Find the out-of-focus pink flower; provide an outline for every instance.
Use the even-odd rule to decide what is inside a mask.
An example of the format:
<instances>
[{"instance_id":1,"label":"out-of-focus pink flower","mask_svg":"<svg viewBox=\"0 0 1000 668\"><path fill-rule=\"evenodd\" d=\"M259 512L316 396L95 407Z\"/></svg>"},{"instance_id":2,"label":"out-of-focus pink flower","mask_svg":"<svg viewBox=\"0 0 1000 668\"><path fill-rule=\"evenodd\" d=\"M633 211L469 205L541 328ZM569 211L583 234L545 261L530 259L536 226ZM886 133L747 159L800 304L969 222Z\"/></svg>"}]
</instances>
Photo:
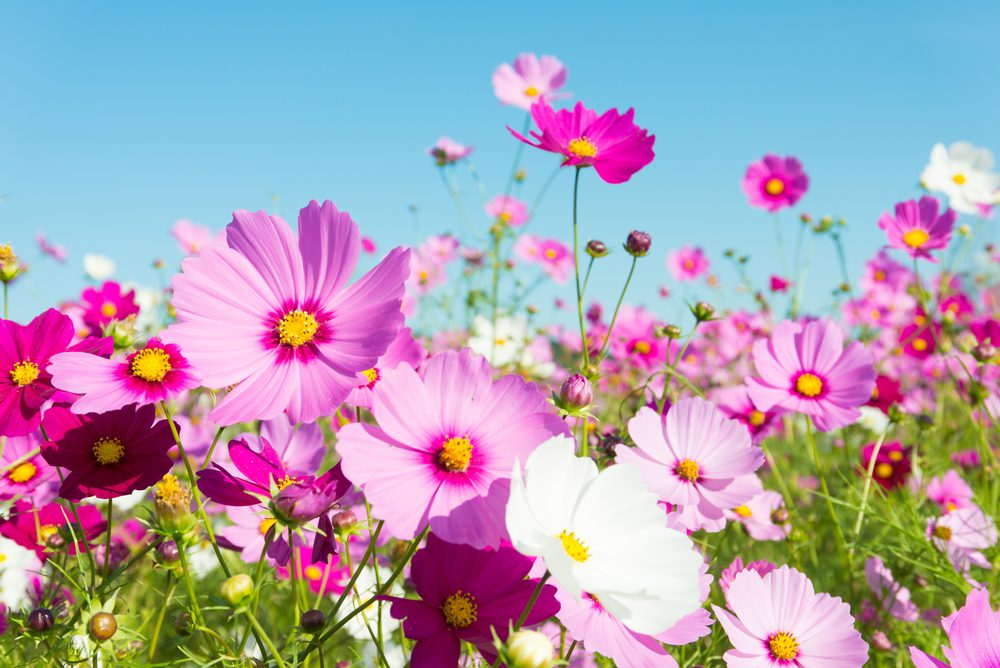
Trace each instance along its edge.
<instances>
[{"instance_id":1,"label":"out-of-focus pink flower","mask_svg":"<svg viewBox=\"0 0 1000 668\"><path fill-rule=\"evenodd\" d=\"M361 235L361 248L364 253L369 254L373 254L377 252L377 247L374 241L369 237Z\"/></svg>"},{"instance_id":2,"label":"out-of-focus pink flower","mask_svg":"<svg viewBox=\"0 0 1000 668\"><path fill-rule=\"evenodd\" d=\"M528 111L536 101L543 99L551 101L569 96L569 94L559 92L568 77L566 67L555 57L547 55L539 57L532 53L522 53L515 58L513 65L504 63L497 67L492 76L494 93L502 104L514 106Z\"/></svg>"},{"instance_id":3,"label":"out-of-focus pink flower","mask_svg":"<svg viewBox=\"0 0 1000 668\"><path fill-rule=\"evenodd\" d=\"M38 232L36 235L36 241L40 250L43 254L48 256L60 263L64 263L68 259L69 255L68 250L62 245L50 243L44 233Z\"/></svg>"},{"instance_id":4,"label":"out-of-focus pink flower","mask_svg":"<svg viewBox=\"0 0 1000 668\"><path fill-rule=\"evenodd\" d=\"M928 499L939 505L943 514L956 510L973 506L972 500L974 495L972 490L958 472L954 470L950 470L942 476L935 476L928 484L926 492Z\"/></svg>"},{"instance_id":5,"label":"out-of-focus pink flower","mask_svg":"<svg viewBox=\"0 0 1000 668\"><path fill-rule=\"evenodd\" d=\"M981 668L996 665L1000 662L1000 614L991 608L989 592L985 589L975 589L967 595L965 605L955 613L942 619L941 623L948 636L950 646L942 649L950 664L939 661L916 647L910 646L911 657L916 668L950 668Z\"/></svg>"},{"instance_id":6,"label":"out-of-focus pink flower","mask_svg":"<svg viewBox=\"0 0 1000 668\"><path fill-rule=\"evenodd\" d=\"M775 293L786 293L791 283L787 280L779 275L771 274L769 281L770 290Z\"/></svg>"},{"instance_id":7,"label":"out-of-focus pink flower","mask_svg":"<svg viewBox=\"0 0 1000 668\"><path fill-rule=\"evenodd\" d=\"M196 224L187 219L182 219L175 222L170 232L183 252L189 255L195 254L206 248L214 246L225 246L226 240L226 231L222 230L214 234L211 229L205 226Z\"/></svg>"},{"instance_id":8,"label":"out-of-focus pink flower","mask_svg":"<svg viewBox=\"0 0 1000 668\"><path fill-rule=\"evenodd\" d=\"M798 159L794 157L781 157L773 154L769 154L759 161L752 163L748 168L741 184L751 206L774 212L795 205L808 189L809 180Z\"/></svg>"},{"instance_id":9,"label":"out-of-focus pink flower","mask_svg":"<svg viewBox=\"0 0 1000 668\"><path fill-rule=\"evenodd\" d=\"M765 490L753 496L746 502L727 511L726 515L728 519L739 521L753 540L762 541L781 541L787 537L791 529L787 511L783 511L784 502L782 496L777 491Z\"/></svg>"},{"instance_id":10,"label":"out-of-focus pink flower","mask_svg":"<svg viewBox=\"0 0 1000 668\"><path fill-rule=\"evenodd\" d=\"M494 219L511 226L515 227L523 225L528 219L528 214L527 205L516 198L512 196L498 195L484 205L485 210L487 215Z\"/></svg>"},{"instance_id":11,"label":"out-of-focus pink flower","mask_svg":"<svg viewBox=\"0 0 1000 668\"><path fill-rule=\"evenodd\" d=\"M677 282L691 282L709 271L709 262L701 248L685 246L667 253L667 266Z\"/></svg>"},{"instance_id":12,"label":"out-of-focus pink flower","mask_svg":"<svg viewBox=\"0 0 1000 668\"><path fill-rule=\"evenodd\" d=\"M442 167L453 164L465 158L472 153L473 147L463 145L446 136L442 136L435 144L427 149L427 154L432 157L438 166Z\"/></svg>"},{"instance_id":13,"label":"out-of-focus pink flower","mask_svg":"<svg viewBox=\"0 0 1000 668\"><path fill-rule=\"evenodd\" d=\"M93 336L102 336L104 327L115 321L123 321L126 317L139 314L139 307L135 300L135 290L124 292L119 284L112 281L107 281L99 288L88 287L81 293L81 304L84 308L83 319Z\"/></svg>"},{"instance_id":14,"label":"out-of-focus pink flower","mask_svg":"<svg viewBox=\"0 0 1000 668\"><path fill-rule=\"evenodd\" d=\"M878 225L886 233L889 246L905 251L913 258L924 258L931 262L938 262L928 251L942 249L947 246L957 213L950 209L939 215L940 203L935 197L925 196L919 199L898 203L895 207L895 216L885 213L879 218Z\"/></svg>"},{"instance_id":15,"label":"out-of-focus pink flower","mask_svg":"<svg viewBox=\"0 0 1000 668\"><path fill-rule=\"evenodd\" d=\"M526 262L536 264L557 283L565 283L568 278L573 267L573 259L571 251L566 245L555 239L547 239L528 234L522 234L513 246L514 253Z\"/></svg>"},{"instance_id":16,"label":"out-of-focus pink flower","mask_svg":"<svg viewBox=\"0 0 1000 668\"><path fill-rule=\"evenodd\" d=\"M886 489L891 489L903 486L912 469L911 456L911 449L905 447L899 442L887 442L882 445L875 460L873 471L873 479L881 486ZM866 475L870 467L876 444L870 443L863 447L861 455L861 466Z\"/></svg>"},{"instance_id":17,"label":"out-of-focus pink flower","mask_svg":"<svg viewBox=\"0 0 1000 668\"><path fill-rule=\"evenodd\" d=\"M903 621L916 621L919 617L919 610L910 598L910 593L907 588L896 582L891 571L879 556L872 556L867 560L865 568L866 580L870 589L885 610L889 611L892 616Z\"/></svg>"}]
</instances>

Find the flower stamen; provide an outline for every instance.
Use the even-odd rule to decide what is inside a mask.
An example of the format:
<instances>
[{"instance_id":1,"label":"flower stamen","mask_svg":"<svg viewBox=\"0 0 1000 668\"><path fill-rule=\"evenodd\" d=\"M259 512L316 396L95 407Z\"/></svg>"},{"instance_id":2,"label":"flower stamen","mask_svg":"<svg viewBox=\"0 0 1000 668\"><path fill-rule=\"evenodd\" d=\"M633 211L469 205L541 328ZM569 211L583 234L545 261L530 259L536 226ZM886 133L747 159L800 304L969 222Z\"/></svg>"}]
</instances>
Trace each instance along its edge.
<instances>
[{"instance_id":1,"label":"flower stamen","mask_svg":"<svg viewBox=\"0 0 1000 668\"><path fill-rule=\"evenodd\" d=\"M100 438L92 445L92 452L95 459L100 465L108 465L117 463L124 457L125 449L120 439L116 437L112 438Z\"/></svg>"},{"instance_id":2,"label":"flower stamen","mask_svg":"<svg viewBox=\"0 0 1000 668\"><path fill-rule=\"evenodd\" d=\"M314 315L299 309L295 309L284 315L278 323L277 328L278 337L281 344L296 348L311 342L316 334L319 325Z\"/></svg>"},{"instance_id":3,"label":"flower stamen","mask_svg":"<svg viewBox=\"0 0 1000 668\"><path fill-rule=\"evenodd\" d=\"M452 628L461 629L468 627L478 620L478 606L473 595L458 589L454 594L446 598L441 607L446 624Z\"/></svg>"},{"instance_id":4,"label":"flower stamen","mask_svg":"<svg viewBox=\"0 0 1000 668\"><path fill-rule=\"evenodd\" d=\"M442 467L449 472L464 472L468 469L472 454L472 445L468 436L447 438L442 444L441 448L437 455L437 458Z\"/></svg>"},{"instance_id":5,"label":"flower stamen","mask_svg":"<svg viewBox=\"0 0 1000 668\"><path fill-rule=\"evenodd\" d=\"M557 536L559 538L565 551L570 558L580 563L586 562L589 557L589 550L584 543L579 540L572 531L564 530Z\"/></svg>"},{"instance_id":6,"label":"flower stamen","mask_svg":"<svg viewBox=\"0 0 1000 668\"><path fill-rule=\"evenodd\" d=\"M40 374L40 368L29 359L20 362L16 363L10 373L11 380L17 387L25 387L35 381Z\"/></svg>"},{"instance_id":7,"label":"flower stamen","mask_svg":"<svg viewBox=\"0 0 1000 668\"><path fill-rule=\"evenodd\" d=\"M139 351L133 356L130 367L131 374L136 377L148 382L160 383L172 369L169 353L161 348L149 347Z\"/></svg>"}]
</instances>

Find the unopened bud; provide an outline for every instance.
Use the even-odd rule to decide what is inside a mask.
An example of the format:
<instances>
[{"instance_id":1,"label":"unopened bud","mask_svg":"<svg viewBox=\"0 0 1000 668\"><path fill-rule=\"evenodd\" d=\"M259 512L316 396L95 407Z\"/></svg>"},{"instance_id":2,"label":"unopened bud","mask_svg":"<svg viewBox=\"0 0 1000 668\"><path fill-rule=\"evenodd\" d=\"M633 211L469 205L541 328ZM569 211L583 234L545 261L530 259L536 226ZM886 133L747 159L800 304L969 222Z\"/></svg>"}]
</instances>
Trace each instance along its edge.
<instances>
[{"instance_id":1,"label":"unopened bud","mask_svg":"<svg viewBox=\"0 0 1000 668\"><path fill-rule=\"evenodd\" d=\"M561 386L559 397L564 407L568 409L581 409L590 405L593 401L593 392L590 381L581 374L574 374L567 379Z\"/></svg>"},{"instance_id":2,"label":"unopened bud","mask_svg":"<svg viewBox=\"0 0 1000 668\"><path fill-rule=\"evenodd\" d=\"M318 609L311 609L304 612L301 617L300 622L302 629L308 632L312 633L324 628L326 618L324 613Z\"/></svg>"},{"instance_id":3,"label":"unopened bud","mask_svg":"<svg viewBox=\"0 0 1000 668\"><path fill-rule=\"evenodd\" d=\"M194 625L193 620L190 614L186 612L182 612L175 617L174 625L174 629L177 634L184 637L191 635L194 629Z\"/></svg>"},{"instance_id":4,"label":"unopened bud","mask_svg":"<svg viewBox=\"0 0 1000 668\"><path fill-rule=\"evenodd\" d=\"M522 183L526 179L527 173L526 169L522 168L517 170L514 175L514 178L517 183Z\"/></svg>"},{"instance_id":5,"label":"unopened bud","mask_svg":"<svg viewBox=\"0 0 1000 668\"><path fill-rule=\"evenodd\" d=\"M812 220L812 216L808 213L805 212L800 215L800 221L805 224L809 224Z\"/></svg>"},{"instance_id":6,"label":"unopened bud","mask_svg":"<svg viewBox=\"0 0 1000 668\"><path fill-rule=\"evenodd\" d=\"M156 553L162 563L171 564L178 562L180 559L180 551L178 545L172 540L164 540L156 546Z\"/></svg>"},{"instance_id":7,"label":"unopened bud","mask_svg":"<svg viewBox=\"0 0 1000 668\"><path fill-rule=\"evenodd\" d=\"M587 254L594 258L600 258L605 256L608 254L608 250L604 242L597 240L590 240L586 247Z\"/></svg>"},{"instance_id":8,"label":"unopened bud","mask_svg":"<svg viewBox=\"0 0 1000 668\"><path fill-rule=\"evenodd\" d=\"M973 357L978 361L982 363L986 363L992 361L997 355L997 348L987 341L980 342L972 350Z\"/></svg>"},{"instance_id":9,"label":"unopened bud","mask_svg":"<svg viewBox=\"0 0 1000 668\"><path fill-rule=\"evenodd\" d=\"M683 335L679 326L671 324L669 324L662 327L661 332L663 336L669 339L679 339Z\"/></svg>"},{"instance_id":10,"label":"unopened bud","mask_svg":"<svg viewBox=\"0 0 1000 668\"><path fill-rule=\"evenodd\" d=\"M254 584L252 578L246 574L238 574L229 578L223 582L220 588L220 592L224 599L232 605L237 605L251 595L254 588Z\"/></svg>"},{"instance_id":11,"label":"unopened bud","mask_svg":"<svg viewBox=\"0 0 1000 668\"><path fill-rule=\"evenodd\" d=\"M114 615L108 612L99 612L91 617L89 624L89 633L98 642L109 640L117 632L118 626Z\"/></svg>"},{"instance_id":12,"label":"unopened bud","mask_svg":"<svg viewBox=\"0 0 1000 668\"><path fill-rule=\"evenodd\" d=\"M55 619L51 610L47 608L36 608L30 612L27 618L28 626L34 631L39 633L48 631L53 627Z\"/></svg>"},{"instance_id":13,"label":"unopened bud","mask_svg":"<svg viewBox=\"0 0 1000 668\"><path fill-rule=\"evenodd\" d=\"M345 510L338 513L332 517L331 522L334 528L339 531L344 531L352 528L357 524L358 519L355 513L350 510Z\"/></svg>"},{"instance_id":14,"label":"unopened bud","mask_svg":"<svg viewBox=\"0 0 1000 668\"><path fill-rule=\"evenodd\" d=\"M162 529L169 532L187 530L193 523L193 517L191 511L191 493L173 474L167 473L156 486L154 505L156 516Z\"/></svg>"},{"instance_id":15,"label":"unopened bud","mask_svg":"<svg viewBox=\"0 0 1000 668\"><path fill-rule=\"evenodd\" d=\"M634 257L643 257L648 253L651 247L651 236L647 233L642 231L634 230L628 235L625 245L625 250Z\"/></svg>"},{"instance_id":16,"label":"unopened bud","mask_svg":"<svg viewBox=\"0 0 1000 668\"><path fill-rule=\"evenodd\" d=\"M715 312L714 306L706 302L700 301L691 306L691 312L699 323L710 320Z\"/></svg>"},{"instance_id":17,"label":"unopened bud","mask_svg":"<svg viewBox=\"0 0 1000 668\"><path fill-rule=\"evenodd\" d=\"M788 510L782 506L775 509L771 514L771 519L773 523L778 524L783 524L787 523L790 519L790 514Z\"/></svg>"},{"instance_id":18,"label":"unopened bud","mask_svg":"<svg viewBox=\"0 0 1000 668\"><path fill-rule=\"evenodd\" d=\"M510 635L503 649L503 655L506 665L512 668L549 668L554 661L555 649L553 643L549 637L537 631L529 630L519 630Z\"/></svg>"}]
</instances>

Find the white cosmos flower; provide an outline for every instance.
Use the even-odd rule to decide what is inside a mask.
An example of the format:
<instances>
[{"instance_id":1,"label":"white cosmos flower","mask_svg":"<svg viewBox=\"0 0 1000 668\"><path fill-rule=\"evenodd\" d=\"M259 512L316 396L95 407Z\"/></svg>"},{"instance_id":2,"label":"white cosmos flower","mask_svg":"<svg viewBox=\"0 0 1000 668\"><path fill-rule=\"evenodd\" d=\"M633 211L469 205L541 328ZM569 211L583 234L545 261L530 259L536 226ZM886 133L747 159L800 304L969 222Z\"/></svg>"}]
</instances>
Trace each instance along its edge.
<instances>
[{"instance_id":1,"label":"white cosmos flower","mask_svg":"<svg viewBox=\"0 0 1000 668\"><path fill-rule=\"evenodd\" d=\"M475 316L470 331L470 337L468 345L473 351L487 358L494 367L503 367L518 361L525 350L528 340L528 328L527 321L522 317L513 317L502 315L497 318L495 330L490 319L483 316Z\"/></svg>"},{"instance_id":2,"label":"white cosmos flower","mask_svg":"<svg viewBox=\"0 0 1000 668\"><path fill-rule=\"evenodd\" d=\"M618 464L599 473L593 460L574 456L575 441L562 435L545 441L528 457L523 478L517 462L512 473L510 498L506 511L506 523L514 548L526 555L540 557L558 584L579 598L584 593L597 599L600 604L632 631L657 635L699 607L699 568L703 562L686 534L667 527L667 518L655 495L643 485L640 469L628 464Z\"/></svg>"},{"instance_id":3,"label":"white cosmos flower","mask_svg":"<svg viewBox=\"0 0 1000 668\"><path fill-rule=\"evenodd\" d=\"M969 214L978 213L977 205L990 205L996 202L996 191L1000 186L1000 174L993 173L994 159L989 149L977 147L967 142L955 142L946 149L940 142L932 148L930 159L921 176L921 183L930 191L943 193L949 198L950 206L958 212Z\"/></svg>"},{"instance_id":4,"label":"white cosmos flower","mask_svg":"<svg viewBox=\"0 0 1000 668\"><path fill-rule=\"evenodd\" d=\"M34 551L25 548L13 541L6 538L0 538L0 601L10 609L15 609L19 608L28 601L28 584L30 575L41 573L41 563Z\"/></svg>"},{"instance_id":5,"label":"white cosmos flower","mask_svg":"<svg viewBox=\"0 0 1000 668\"><path fill-rule=\"evenodd\" d=\"M97 254L86 254L83 258L83 264L85 273L92 279L96 281L101 281L110 277L114 273L116 265L113 260L105 256Z\"/></svg>"}]
</instances>

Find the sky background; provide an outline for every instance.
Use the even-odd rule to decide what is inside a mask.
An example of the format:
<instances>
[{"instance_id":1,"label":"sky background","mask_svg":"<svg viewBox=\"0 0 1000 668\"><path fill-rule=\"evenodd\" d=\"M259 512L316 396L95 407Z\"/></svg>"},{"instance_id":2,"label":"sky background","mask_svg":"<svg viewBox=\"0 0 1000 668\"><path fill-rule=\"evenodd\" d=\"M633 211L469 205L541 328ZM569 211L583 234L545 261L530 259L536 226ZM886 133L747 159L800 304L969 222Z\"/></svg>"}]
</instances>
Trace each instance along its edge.
<instances>
[{"instance_id":1,"label":"sky background","mask_svg":"<svg viewBox=\"0 0 1000 668\"><path fill-rule=\"evenodd\" d=\"M636 107L636 121L657 135L655 161L625 185L607 185L589 171L581 184L581 233L617 248L633 227L653 234L653 251L641 262L630 298L672 318L684 297L732 304L736 276L721 256L728 246L751 256L750 271L758 280L780 270L770 215L748 207L739 185L745 166L768 152L800 156L812 183L797 210L846 218L848 261L853 277L884 240L875 219L895 202L912 197L933 143L965 140L1000 151L1000 2L879 2L801 3L776 0L766 3L571 3L396 3L0 3L0 195L0 242L10 241L34 270L12 293L12 318L23 320L78 291L84 282L81 259L86 251L109 255L119 263L116 278L155 285L154 257L175 268L181 256L167 229L180 217L221 229L237 208L279 210L288 220L311 199L333 199L385 250L437 231L461 231L458 213L425 151L442 134L475 146L473 163L491 192L502 191L516 145L503 126L522 126L524 112L498 104L489 79L496 66L525 51L556 55L570 68L567 89L591 108ZM702 245L727 291L672 286L664 261L667 250L686 244ZM535 233L569 240L572 173L560 172L531 225ZM820 311L840 277L831 246L821 241L813 258L807 304ZM619 251L599 266L592 295L606 302L616 298L627 269L628 257ZM525 197L529 202L555 165L552 155L527 149ZM64 268L38 257L33 238L39 229L71 250ZM485 228L481 197L466 170L455 172L466 207ZM537 294L536 303L547 309L554 294L571 297L569 284ZM660 284L671 285L677 298L665 301L656 295ZM793 246L795 223L786 215L786 245ZM417 232L409 206L417 206Z\"/></svg>"}]
</instances>

